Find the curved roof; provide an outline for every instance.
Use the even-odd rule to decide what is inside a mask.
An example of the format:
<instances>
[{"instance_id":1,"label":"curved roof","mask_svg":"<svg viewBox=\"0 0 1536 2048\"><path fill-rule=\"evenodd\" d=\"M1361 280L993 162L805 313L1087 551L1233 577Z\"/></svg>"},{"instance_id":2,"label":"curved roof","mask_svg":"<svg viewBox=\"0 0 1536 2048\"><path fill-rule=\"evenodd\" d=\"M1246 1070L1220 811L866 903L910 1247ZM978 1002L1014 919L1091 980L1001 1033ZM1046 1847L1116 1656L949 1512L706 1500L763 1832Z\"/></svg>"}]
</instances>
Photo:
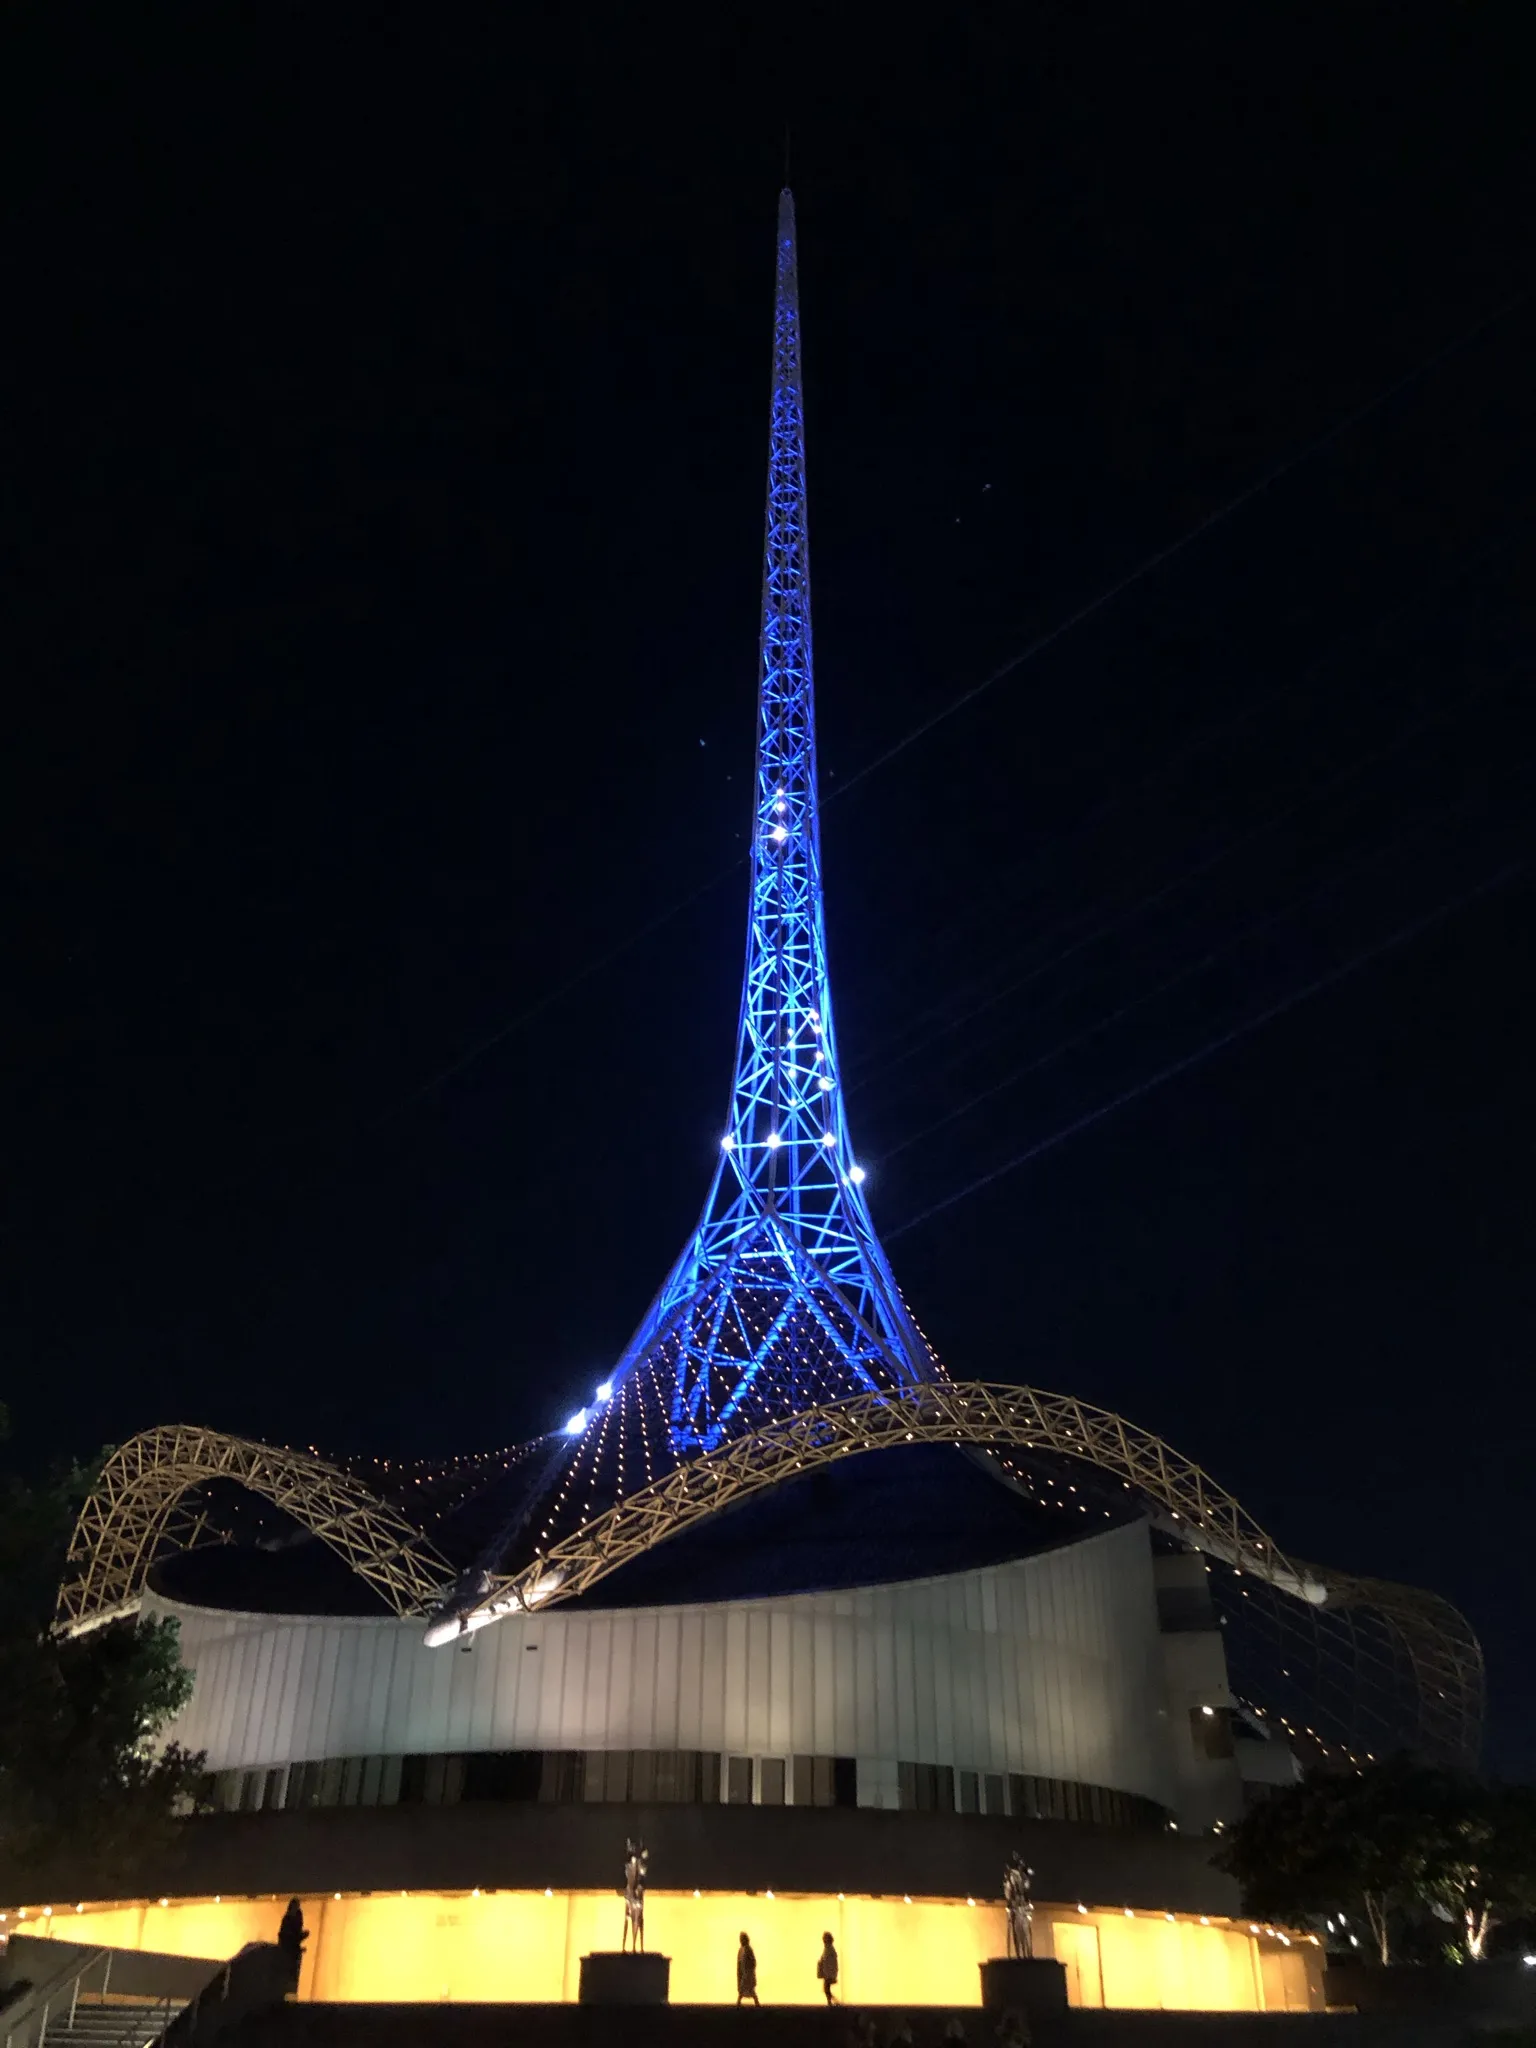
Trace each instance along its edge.
<instances>
[{"instance_id":1,"label":"curved roof","mask_svg":"<svg viewBox=\"0 0 1536 2048\"><path fill-rule=\"evenodd\" d=\"M234 1483L285 1509L396 1615L433 1617L427 1639L440 1642L509 1613L585 1596L595 1605L729 1597L932 1574L1049 1546L1077 1527L1141 1513L1242 1582L1307 1627L1340 1622L1355 1685L1371 1686L1382 1669L1404 1678L1410 1704L1385 1722L1397 1743L1475 1759L1480 1741L1484 1672L1478 1643L1460 1613L1436 1595L1296 1563L1205 1472L1121 1418L1068 1397L1015 1387L949 1382L827 1403L689 1460L545 1549L523 1547L523 1562L509 1572L465 1571L396 1506L316 1457L185 1427L146 1432L113 1455L81 1513L59 1602L58 1629L74 1634L135 1610L158 1559L195 1547L197 1531L177 1528L188 1499L212 1482ZM997 1470L1009 1465L1031 1501L1019 1501L965 1466L959 1445ZM465 1461L502 1475L516 1459ZM216 1575L218 1565L172 1567Z\"/></svg>"}]
</instances>

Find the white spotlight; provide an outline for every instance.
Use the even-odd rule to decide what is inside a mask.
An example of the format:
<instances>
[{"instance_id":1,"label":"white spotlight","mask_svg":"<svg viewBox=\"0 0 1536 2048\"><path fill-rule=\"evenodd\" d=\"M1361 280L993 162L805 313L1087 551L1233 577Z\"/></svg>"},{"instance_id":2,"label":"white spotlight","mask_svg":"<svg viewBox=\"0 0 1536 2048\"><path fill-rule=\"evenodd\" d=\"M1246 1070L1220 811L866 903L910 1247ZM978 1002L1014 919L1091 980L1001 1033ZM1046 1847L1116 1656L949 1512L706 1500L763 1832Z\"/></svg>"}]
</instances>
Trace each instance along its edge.
<instances>
[{"instance_id":1,"label":"white spotlight","mask_svg":"<svg viewBox=\"0 0 1536 2048\"><path fill-rule=\"evenodd\" d=\"M770 1131L767 1135L765 1142L770 1149L775 1149L779 1147L782 1141L778 1131Z\"/></svg>"},{"instance_id":2,"label":"white spotlight","mask_svg":"<svg viewBox=\"0 0 1536 2048\"><path fill-rule=\"evenodd\" d=\"M596 1388L594 1398L597 1403L605 1403L610 1400L613 1394L613 1384L611 1380L605 1380Z\"/></svg>"},{"instance_id":3,"label":"white spotlight","mask_svg":"<svg viewBox=\"0 0 1536 2048\"><path fill-rule=\"evenodd\" d=\"M848 1176L849 1180L855 1184L862 1184L866 1178L866 1171L860 1165L854 1165L850 1167Z\"/></svg>"},{"instance_id":4,"label":"white spotlight","mask_svg":"<svg viewBox=\"0 0 1536 2048\"><path fill-rule=\"evenodd\" d=\"M574 1436L580 1435L587 1426L588 1418L588 1413L586 1409L582 1409L573 1414L564 1425L564 1432L569 1435Z\"/></svg>"}]
</instances>

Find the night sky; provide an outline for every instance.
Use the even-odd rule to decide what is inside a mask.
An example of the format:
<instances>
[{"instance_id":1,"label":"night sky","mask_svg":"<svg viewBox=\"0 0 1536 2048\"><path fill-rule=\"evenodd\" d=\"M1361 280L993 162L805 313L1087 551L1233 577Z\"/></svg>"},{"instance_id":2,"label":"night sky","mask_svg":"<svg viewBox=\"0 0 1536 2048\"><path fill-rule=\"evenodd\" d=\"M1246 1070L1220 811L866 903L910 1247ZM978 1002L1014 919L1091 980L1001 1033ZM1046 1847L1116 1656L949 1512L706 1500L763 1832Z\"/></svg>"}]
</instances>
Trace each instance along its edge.
<instances>
[{"instance_id":1,"label":"night sky","mask_svg":"<svg viewBox=\"0 0 1536 2048\"><path fill-rule=\"evenodd\" d=\"M787 121L800 226L829 937L851 1119L875 1216L914 1309L952 1372L1069 1390L1124 1411L1202 1462L1298 1555L1437 1588L1466 1608L1490 1651L1495 1764L1536 1774L1530 1620L1536 1107L1530 801L1536 426L1529 38L1517 7L1222 7L951 10L909 40L901 20L573 9L9 8L2 29L6 313L0 368L5 958L0 1007L0 1386L26 1463L179 1419L324 1447L410 1454L503 1445L558 1423L610 1367L697 1215L725 1114L744 919L775 206Z\"/></svg>"}]
</instances>

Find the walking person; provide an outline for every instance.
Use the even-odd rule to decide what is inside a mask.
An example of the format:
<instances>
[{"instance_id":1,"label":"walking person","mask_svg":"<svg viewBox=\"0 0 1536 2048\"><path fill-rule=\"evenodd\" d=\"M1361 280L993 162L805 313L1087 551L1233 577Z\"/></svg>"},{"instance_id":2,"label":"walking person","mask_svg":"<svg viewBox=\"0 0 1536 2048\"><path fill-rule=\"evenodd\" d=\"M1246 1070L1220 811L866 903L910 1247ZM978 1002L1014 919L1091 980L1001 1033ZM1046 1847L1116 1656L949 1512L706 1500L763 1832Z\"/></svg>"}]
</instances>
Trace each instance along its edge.
<instances>
[{"instance_id":1,"label":"walking person","mask_svg":"<svg viewBox=\"0 0 1536 2048\"><path fill-rule=\"evenodd\" d=\"M298 1985L304 1945L308 1937L300 1901L291 1897L279 1927L277 1942L292 1987L295 1991Z\"/></svg>"},{"instance_id":2,"label":"walking person","mask_svg":"<svg viewBox=\"0 0 1536 2048\"><path fill-rule=\"evenodd\" d=\"M736 1963L737 1983L737 2006L748 2000L756 2006L760 2004L757 1992L757 1964L747 1931L741 1931Z\"/></svg>"},{"instance_id":3,"label":"walking person","mask_svg":"<svg viewBox=\"0 0 1536 2048\"><path fill-rule=\"evenodd\" d=\"M826 2004L830 2006L834 2004L834 1988L839 1978L839 1962L832 1932L823 1933L823 1947L818 1961L816 1974L822 1985Z\"/></svg>"}]
</instances>

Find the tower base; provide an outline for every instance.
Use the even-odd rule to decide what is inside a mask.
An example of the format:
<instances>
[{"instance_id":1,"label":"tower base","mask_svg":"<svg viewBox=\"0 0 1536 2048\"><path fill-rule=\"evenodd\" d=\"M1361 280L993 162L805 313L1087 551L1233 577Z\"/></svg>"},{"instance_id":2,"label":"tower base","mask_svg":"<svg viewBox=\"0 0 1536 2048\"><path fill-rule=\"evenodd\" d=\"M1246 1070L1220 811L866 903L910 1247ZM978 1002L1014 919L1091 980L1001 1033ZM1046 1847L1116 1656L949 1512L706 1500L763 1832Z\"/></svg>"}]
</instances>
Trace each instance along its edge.
<instances>
[{"instance_id":1,"label":"tower base","mask_svg":"<svg viewBox=\"0 0 1536 2048\"><path fill-rule=\"evenodd\" d=\"M579 2002L585 2004L620 2005L665 2005L669 1998L670 1959L666 1956L642 1952L597 1952L580 1958Z\"/></svg>"},{"instance_id":2,"label":"tower base","mask_svg":"<svg viewBox=\"0 0 1536 2048\"><path fill-rule=\"evenodd\" d=\"M1064 1964L1054 1958L993 1958L980 1963L983 2008L998 2010L1014 2009L1030 2019L1067 2011L1066 1973Z\"/></svg>"}]
</instances>

